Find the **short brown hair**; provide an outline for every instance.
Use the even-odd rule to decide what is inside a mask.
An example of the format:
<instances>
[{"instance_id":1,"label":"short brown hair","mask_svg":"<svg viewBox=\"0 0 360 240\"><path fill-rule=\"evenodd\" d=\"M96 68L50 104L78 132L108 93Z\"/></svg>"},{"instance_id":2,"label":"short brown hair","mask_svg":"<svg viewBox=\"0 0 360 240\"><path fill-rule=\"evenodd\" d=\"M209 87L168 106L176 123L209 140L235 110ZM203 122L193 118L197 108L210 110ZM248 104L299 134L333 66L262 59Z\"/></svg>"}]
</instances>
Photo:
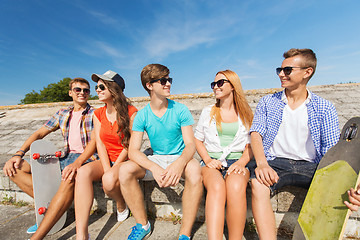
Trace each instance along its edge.
<instances>
[{"instance_id":1,"label":"short brown hair","mask_svg":"<svg viewBox=\"0 0 360 240\"><path fill-rule=\"evenodd\" d=\"M160 64L149 64L142 69L141 74L141 81L143 86L146 91L150 94L150 90L146 87L146 84L150 82L152 80L154 80L162 78L170 74L170 70L165 66Z\"/></svg>"},{"instance_id":2,"label":"short brown hair","mask_svg":"<svg viewBox=\"0 0 360 240\"><path fill-rule=\"evenodd\" d=\"M75 83L82 83L87 84L90 89L90 85L89 83L86 79L82 78L73 78L69 83L69 89L72 90L72 85Z\"/></svg>"},{"instance_id":3,"label":"short brown hair","mask_svg":"<svg viewBox=\"0 0 360 240\"><path fill-rule=\"evenodd\" d=\"M301 56L303 60L301 68L302 67L311 67L313 70L313 72L309 79L314 75L316 69L317 61L316 54L310 49L300 49L292 48L283 54L284 59L289 58L299 55Z\"/></svg>"}]
</instances>

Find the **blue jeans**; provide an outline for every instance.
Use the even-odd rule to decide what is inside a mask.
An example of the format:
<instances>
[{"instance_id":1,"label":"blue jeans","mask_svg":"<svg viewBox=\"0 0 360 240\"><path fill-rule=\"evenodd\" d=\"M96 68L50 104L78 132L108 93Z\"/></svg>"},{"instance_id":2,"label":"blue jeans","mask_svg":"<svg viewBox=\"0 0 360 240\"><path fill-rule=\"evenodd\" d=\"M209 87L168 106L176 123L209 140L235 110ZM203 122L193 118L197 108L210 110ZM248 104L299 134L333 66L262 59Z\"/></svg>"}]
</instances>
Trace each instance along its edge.
<instances>
[{"instance_id":1,"label":"blue jeans","mask_svg":"<svg viewBox=\"0 0 360 240\"><path fill-rule=\"evenodd\" d=\"M64 168L68 165L73 163L81 154L79 153L69 153L64 157L59 159L60 163L60 168L62 172ZM92 161L93 160L89 159L84 163L83 164L83 165L87 163Z\"/></svg>"},{"instance_id":2,"label":"blue jeans","mask_svg":"<svg viewBox=\"0 0 360 240\"><path fill-rule=\"evenodd\" d=\"M317 163L310 162L302 160L295 160L283 158L276 158L273 160L268 162L269 166L274 169L277 173L279 177L278 182L271 186L270 189L272 191L278 190L283 187L288 185L300 187L308 189L309 187L315 172L318 165ZM256 162L253 160L248 163L248 165L250 172L250 179L256 178L255 172L256 166L257 168Z\"/></svg>"},{"instance_id":3,"label":"blue jeans","mask_svg":"<svg viewBox=\"0 0 360 240\"><path fill-rule=\"evenodd\" d=\"M239 160L237 159L226 159L227 163L227 167L223 167L220 169L219 170L221 173L223 177L224 179L225 177L226 173L228 169L231 165L237 161ZM206 166L205 162L202 160L201 159L200 164L202 167Z\"/></svg>"}]
</instances>

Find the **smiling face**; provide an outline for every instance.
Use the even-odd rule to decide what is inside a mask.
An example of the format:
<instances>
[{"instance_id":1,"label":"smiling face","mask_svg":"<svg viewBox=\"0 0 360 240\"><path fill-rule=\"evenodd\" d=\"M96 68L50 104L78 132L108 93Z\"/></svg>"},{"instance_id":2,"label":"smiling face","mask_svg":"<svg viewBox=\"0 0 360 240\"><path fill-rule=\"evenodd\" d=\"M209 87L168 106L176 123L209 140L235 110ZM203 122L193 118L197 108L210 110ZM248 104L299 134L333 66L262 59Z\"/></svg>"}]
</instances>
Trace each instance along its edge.
<instances>
[{"instance_id":1,"label":"smiling face","mask_svg":"<svg viewBox=\"0 0 360 240\"><path fill-rule=\"evenodd\" d=\"M284 59L282 63L281 68L290 67L294 67L289 75L286 75L283 70L279 73L279 77L281 82L281 87L282 87L288 90L295 90L301 87L305 87L306 89L306 85L312 73L313 73L313 69L310 67L304 66L302 56L298 55L296 56Z\"/></svg>"},{"instance_id":2,"label":"smiling face","mask_svg":"<svg viewBox=\"0 0 360 240\"><path fill-rule=\"evenodd\" d=\"M105 104L108 101L112 101L112 96L110 92L105 84L103 80L100 79L97 83L97 87L96 91L98 95L100 101L104 102ZM103 89L105 90L102 90Z\"/></svg>"},{"instance_id":3,"label":"smiling face","mask_svg":"<svg viewBox=\"0 0 360 240\"><path fill-rule=\"evenodd\" d=\"M71 90L69 90L69 96L72 97L74 103L76 104L83 105L87 103L89 96L89 94L84 92L84 89L89 89L89 87L87 84L80 82L74 82L71 87ZM74 88L80 88L81 90L79 93L75 92Z\"/></svg>"},{"instance_id":4,"label":"smiling face","mask_svg":"<svg viewBox=\"0 0 360 240\"><path fill-rule=\"evenodd\" d=\"M160 80L152 83L148 82L146 85L149 90L150 90L151 94L155 95L159 97L164 97L166 98L170 96L171 84L169 81L166 81L166 82L163 86ZM169 75L168 75L163 78L169 78Z\"/></svg>"},{"instance_id":5,"label":"smiling face","mask_svg":"<svg viewBox=\"0 0 360 240\"><path fill-rule=\"evenodd\" d=\"M233 87L229 81L224 81L223 85L220 88L217 83L215 85L213 89L215 96L216 99L222 99L229 98L229 96L232 100L233 96L233 92L234 88ZM216 83L221 80L222 79L223 79L227 80L226 76L220 73L216 75L214 82Z\"/></svg>"}]
</instances>

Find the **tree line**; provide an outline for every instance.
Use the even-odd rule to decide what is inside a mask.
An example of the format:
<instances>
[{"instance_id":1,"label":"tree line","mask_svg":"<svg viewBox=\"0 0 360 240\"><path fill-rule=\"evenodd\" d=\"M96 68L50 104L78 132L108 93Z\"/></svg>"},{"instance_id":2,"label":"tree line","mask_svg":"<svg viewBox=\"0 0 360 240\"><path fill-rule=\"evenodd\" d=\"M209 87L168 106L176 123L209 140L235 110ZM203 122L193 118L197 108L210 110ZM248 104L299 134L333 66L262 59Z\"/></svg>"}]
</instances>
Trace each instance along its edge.
<instances>
[{"instance_id":1,"label":"tree line","mask_svg":"<svg viewBox=\"0 0 360 240\"><path fill-rule=\"evenodd\" d=\"M71 78L63 78L63 79L56 83L52 83L48 85L38 92L37 93L34 89L29 93L26 94L24 98L20 100L21 102L20 104L46 103L53 102L59 102L72 101L72 99L69 95L69 84L71 80ZM90 95L89 99L93 100L94 99L98 99L98 95L94 96Z\"/></svg>"}]
</instances>

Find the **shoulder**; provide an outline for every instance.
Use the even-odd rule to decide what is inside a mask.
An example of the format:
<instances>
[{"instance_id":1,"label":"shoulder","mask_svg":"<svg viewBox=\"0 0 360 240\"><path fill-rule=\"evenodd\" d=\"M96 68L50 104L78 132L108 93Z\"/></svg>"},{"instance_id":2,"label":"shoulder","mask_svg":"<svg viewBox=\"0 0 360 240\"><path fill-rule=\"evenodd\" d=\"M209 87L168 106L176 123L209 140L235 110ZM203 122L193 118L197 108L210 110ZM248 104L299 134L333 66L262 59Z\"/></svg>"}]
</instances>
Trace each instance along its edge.
<instances>
[{"instance_id":1,"label":"shoulder","mask_svg":"<svg viewBox=\"0 0 360 240\"><path fill-rule=\"evenodd\" d=\"M106 110L106 106L104 106L99 108L95 110L94 109L94 113L97 117L102 115Z\"/></svg>"},{"instance_id":2,"label":"shoulder","mask_svg":"<svg viewBox=\"0 0 360 240\"><path fill-rule=\"evenodd\" d=\"M138 111L137 108L132 105L128 105L128 110L129 116L131 116L136 112Z\"/></svg>"},{"instance_id":3,"label":"shoulder","mask_svg":"<svg viewBox=\"0 0 360 240\"><path fill-rule=\"evenodd\" d=\"M329 101L319 96L314 93L309 91L311 95L311 102L314 107L320 111L324 111L328 109L335 109L334 105Z\"/></svg>"},{"instance_id":4,"label":"shoulder","mask_svg":"<svg viewBox=\"0 0 360 240\"><path fill-rule=\"evenodd\" d=\"M188 107L186 105L176 101L168 99L168 107L173 107L175 109L183 110L187 110L189 111Z\"/></svg>"},{"instance_id":5,"label":"shoulder","mask_svg":"<svg viewBox=\"0 0 360 240\"><path fill-rule=\"evenodd\" d=\"M271 108L277 106L277 104L282 102L281 99L283 92L284 91L280 91L273 94L270 94L266 95L260 99L258 103L257 108Z\"/></svg>"}]
</instances>

